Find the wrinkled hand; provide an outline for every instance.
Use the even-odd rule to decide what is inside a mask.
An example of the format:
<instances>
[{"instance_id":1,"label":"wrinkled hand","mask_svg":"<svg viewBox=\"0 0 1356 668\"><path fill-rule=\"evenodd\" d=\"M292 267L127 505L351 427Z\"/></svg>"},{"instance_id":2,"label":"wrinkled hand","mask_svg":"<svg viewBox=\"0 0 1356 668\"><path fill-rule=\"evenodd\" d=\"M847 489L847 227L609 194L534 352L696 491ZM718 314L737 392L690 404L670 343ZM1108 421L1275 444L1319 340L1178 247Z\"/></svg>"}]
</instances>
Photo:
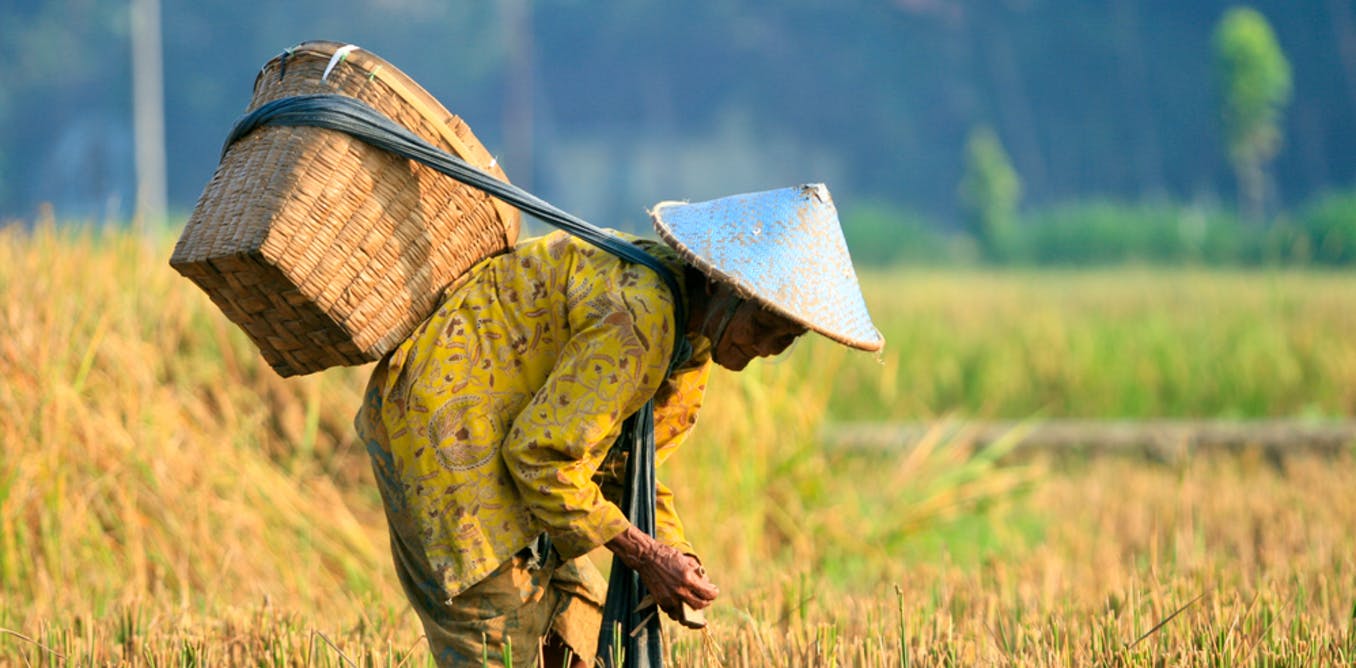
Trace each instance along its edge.
<instances>
[{"instance_id":1,"label":"wrinkled hand","mask_svg":"<svg viewBox=\"0 0 1356 668\"><path fill-rule=\"evenodd\" d=\"M694 628L700 627L701 623L690 623L682 611L683 603L695 610L705 609L718 596L719 590L706 576L697 558L660 543L634 527L630 527L605 545L628 567L637 573L659 607L672 618Z\"/></svg>"}]
</instances>

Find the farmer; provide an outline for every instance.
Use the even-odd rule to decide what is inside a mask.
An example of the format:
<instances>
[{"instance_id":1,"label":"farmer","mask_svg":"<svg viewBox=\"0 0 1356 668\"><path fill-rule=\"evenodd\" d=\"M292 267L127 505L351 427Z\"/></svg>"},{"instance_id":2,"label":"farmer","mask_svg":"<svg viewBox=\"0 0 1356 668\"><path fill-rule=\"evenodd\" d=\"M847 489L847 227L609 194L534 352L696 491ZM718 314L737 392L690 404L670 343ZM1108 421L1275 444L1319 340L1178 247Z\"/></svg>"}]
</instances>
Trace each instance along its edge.
<instances>
[{"instance_id":1,"label":"farmer","mask_svg":"<svg viewBox=\"0 0 1356 668\"><path fill-rule=\"evenodd\" d=\"M618 507L626 456L612 447L624 419L654 397L656 463L671 457L695 422L712 364L740 371L754 358L779 354L808 329L855 348L878 351L884 342L867 313L828 191L819 184L693 203L660 203L651 214L664 244L628 237L679 276L680 294L673 294L655 270L625 261L562 231L523 242L511 252L484 260L446 290L442 306L375 367L355 424L371 456L387 515L396 571L440 665L460 665L499 661L508 643L515 664L560 666L567 646L579 665L593 665L606 584L585 554L602 545L639 575L660 609L684 621L683 605L701 611L720 594L685 536L670 490L658 484L655 538L632 526ZM679 326L693 352L667 376ZM675 322L675 298L686 304L687 321Z\"/></svg>"}]
</instances>

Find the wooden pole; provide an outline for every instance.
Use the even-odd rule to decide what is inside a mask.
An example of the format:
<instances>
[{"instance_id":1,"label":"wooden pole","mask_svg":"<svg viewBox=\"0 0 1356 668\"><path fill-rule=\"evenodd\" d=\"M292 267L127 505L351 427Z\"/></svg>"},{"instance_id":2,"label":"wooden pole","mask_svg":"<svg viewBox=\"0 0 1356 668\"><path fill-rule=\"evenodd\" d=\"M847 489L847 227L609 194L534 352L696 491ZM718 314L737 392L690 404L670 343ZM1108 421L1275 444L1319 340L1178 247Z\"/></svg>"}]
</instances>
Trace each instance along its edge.
<instances>
[{"instance_id":1,"label":"wooden pole","mask_svg":"<svg viewBox=\"0 0 1356 668\"><path fill-rule=\"evenodd\" d=\"M164 128L163 76L160 6L159 0L131 0L131 29L133 84L133 106L135 145L136 193L134 224L143 234L151 225L162 225L165 221L167 205L166 166Z\"/></svg>"}]
</instances>

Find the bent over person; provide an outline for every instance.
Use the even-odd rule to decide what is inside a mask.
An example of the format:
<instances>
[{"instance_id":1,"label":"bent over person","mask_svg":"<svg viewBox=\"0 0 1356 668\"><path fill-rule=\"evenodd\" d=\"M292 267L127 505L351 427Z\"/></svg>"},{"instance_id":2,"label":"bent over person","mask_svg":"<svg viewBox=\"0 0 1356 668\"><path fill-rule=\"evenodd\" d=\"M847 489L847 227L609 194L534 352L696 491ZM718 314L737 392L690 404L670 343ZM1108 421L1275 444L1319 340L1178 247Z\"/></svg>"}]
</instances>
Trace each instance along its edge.
<instances>
[{"instance_id":1,"label":"bent over person","mask_svg":"<svg viewBox=\"0 0 1356 668\"><path fill-rule=\"evenodd\" d=\"M671 457L696 422L712 363L738 372L756 357L777 355L808 329L863 350L879 350L884 341L868 316L828 190L817 184L696 203L661 203L651 212L662 243L627 237L679 277L676 295L652 268L630 263L562 231L522 242L510 252L482 261L446 290L440 307L375 367L355 424L368 450L387 514L395 568L440 666L500 661L507 644L517 665L561 665L567 647L578 665L593 665L606 585L586 554L603 545L637 574L660 609L683 622L683 606L701 611L719 596L684 532L671 491L657 484L654 537L631 525L619 508L626 452L612 447L626 418L654 399L656 463ZM670 369L679 332L691 347L691 357ZM684 305L689 317L677 323L674 307Z\"/></svg>"}]
</instances>

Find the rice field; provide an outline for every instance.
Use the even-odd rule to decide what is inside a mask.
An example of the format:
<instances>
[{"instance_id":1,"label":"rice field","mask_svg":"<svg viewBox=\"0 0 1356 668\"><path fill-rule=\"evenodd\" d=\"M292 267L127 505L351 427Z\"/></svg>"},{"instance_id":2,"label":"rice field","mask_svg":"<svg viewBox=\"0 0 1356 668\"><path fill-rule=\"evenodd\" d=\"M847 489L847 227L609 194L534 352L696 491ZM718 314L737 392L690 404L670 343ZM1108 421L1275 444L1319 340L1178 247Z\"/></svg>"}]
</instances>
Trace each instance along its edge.
<instances>
[{"instance_id":1,"label":"rice field","mask_svg":"<svg viewBox=\"0 0 1356 668\"><path fill-rule=\"evenodd\" d=\"M928 666L932 665L1293 666L1356 665L1356 444L1339 453L1200 455L1168 462L1077 455L1013 454L1022 432L981 448L961 430L937 427L900 453L822 447L824 428L843 420L965 420L971 418L1348 417L1356 408L1356 274L1264 273L1145 268L1070 272L889 272L864 275L869 303L890 344L879 358L807 339L785 361L758 364L743 374L718 373L695 437L661 474L675 490L690 534L724 593L703 632L674 631L669 646L672 666ZM336 369L298 379L281 380L197 289L166 266L173 236L55 229L51 224L0 231L0 495L0 666L112 665L431 666L416 619L404 604L386 554L384 522L365 459L349 428L366 369Z\"/></svg>"}]
</instances>

